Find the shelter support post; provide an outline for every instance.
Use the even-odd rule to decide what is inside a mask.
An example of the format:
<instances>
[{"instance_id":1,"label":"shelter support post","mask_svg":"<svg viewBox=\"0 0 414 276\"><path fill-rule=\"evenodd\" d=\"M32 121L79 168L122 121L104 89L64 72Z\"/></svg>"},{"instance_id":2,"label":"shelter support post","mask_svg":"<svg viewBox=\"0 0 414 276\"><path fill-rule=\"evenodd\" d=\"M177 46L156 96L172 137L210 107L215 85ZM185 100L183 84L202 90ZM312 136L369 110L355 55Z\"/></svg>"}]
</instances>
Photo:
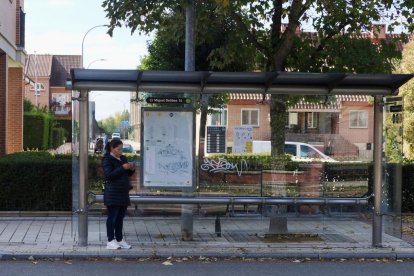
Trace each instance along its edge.
<instances>
[{"instance_id":1,"label":"shelter support post","mask_svg":"<svg viewBox=\"0 0 414 276\"><path fill-rule=\"evenodd\" d=\"M88 242L88 210L87 199L88 167L88 134L89 130L88 126L89 118L89 110L88 91L83 90L80 91L79 108L79 159L80 174L79 193L79 206L78 215L79 219L78 226L78 246L87 246Z\"/></svg>"},{"instance_id":2,"label":"shelter support post","mask_svg":"<svg viewBox=\"0 0 414 276\"><path fill-rule=\"evenodd\" d=\"M374 188L373 186L374 198L373 223L372 228L373 233L372 240L372 245L375 247L382 247L382 216L381 212L382 190L383 177L382 172L383 146L383 96L375 96L374 101Z\"/></svg>"}]
</instances>

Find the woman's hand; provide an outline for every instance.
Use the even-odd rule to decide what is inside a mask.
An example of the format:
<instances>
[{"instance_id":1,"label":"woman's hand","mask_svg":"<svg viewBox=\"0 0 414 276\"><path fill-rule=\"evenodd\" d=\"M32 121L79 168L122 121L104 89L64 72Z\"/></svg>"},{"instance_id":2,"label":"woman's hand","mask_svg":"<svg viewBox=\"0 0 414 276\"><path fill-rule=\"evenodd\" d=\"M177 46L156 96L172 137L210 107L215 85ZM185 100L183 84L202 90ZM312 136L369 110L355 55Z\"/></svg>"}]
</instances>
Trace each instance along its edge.
<instances>
[{"instance_id":1,"label":"woman's hand","mask_svg":"<svg viewBox=\"0 0 414 276\"><path fill-rule=\"evenodd\" d=\"M122 165L123 169L128 170L135 170L135 164L133 163L126 163Z\"/></svg>"}]
</instances>

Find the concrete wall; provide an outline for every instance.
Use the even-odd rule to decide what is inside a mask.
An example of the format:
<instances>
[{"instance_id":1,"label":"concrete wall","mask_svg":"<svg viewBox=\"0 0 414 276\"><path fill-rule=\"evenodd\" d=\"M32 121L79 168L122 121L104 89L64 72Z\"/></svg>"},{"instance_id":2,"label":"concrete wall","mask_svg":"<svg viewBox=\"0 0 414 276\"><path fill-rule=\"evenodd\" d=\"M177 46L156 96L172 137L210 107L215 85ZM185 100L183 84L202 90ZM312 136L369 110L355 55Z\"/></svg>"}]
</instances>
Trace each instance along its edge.
<instances>
[{"instance_id":1,"label":"concrete wall","mask_svg":"<svg viewBox=\"0 0 414 276\"><path fill-rule=\"evenodd\" d=\"M8 0L4 0L0 1L0 32L3 37L12 45L16 45L16 28L17 24L16 19L16 5L18 1L12 1L12 3Z\"/></svg>"}]
</instances>

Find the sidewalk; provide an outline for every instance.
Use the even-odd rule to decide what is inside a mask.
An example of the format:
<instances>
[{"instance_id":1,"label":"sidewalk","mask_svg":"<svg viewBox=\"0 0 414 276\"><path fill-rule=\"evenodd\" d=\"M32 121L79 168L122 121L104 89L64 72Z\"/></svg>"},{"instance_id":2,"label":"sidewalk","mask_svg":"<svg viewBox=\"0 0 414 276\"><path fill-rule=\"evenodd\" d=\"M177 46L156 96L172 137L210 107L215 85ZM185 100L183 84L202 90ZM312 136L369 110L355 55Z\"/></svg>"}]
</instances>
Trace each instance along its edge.
<instances>
[{"instance_id":1,"label":"sidewalk","mask_svg":"<svg viewBox=\"0 0 414 276\"><path fill-rule=\"evenodd\" d=\"M356 219L314 218L288 218L288 228L290 234L315 234L308 235L306 240L300 240L300 235L279 240L270 240L265 238L269 223L269 218L253 217L227 217L221 218L222 237L215 236L215 217L194 217L194 241L181 241L181 224L180 217L127 217L124 224L125 238L134 248L127 250L118 250L112 251L106 249L106 238L105 217L89 217L88 232L88 247L81 247L76 244L77 225L71 221L71 217L0 217L0 259L26 259L32 256L36 258L77 258L100 257L136 258L145 257L186 257L190 256L219 257L267 257L292 258L414 258L414 247L406 242L383 233L383 247L379 248L372 247L372 229L371 225Z\"/></svg>"}]
</instances>

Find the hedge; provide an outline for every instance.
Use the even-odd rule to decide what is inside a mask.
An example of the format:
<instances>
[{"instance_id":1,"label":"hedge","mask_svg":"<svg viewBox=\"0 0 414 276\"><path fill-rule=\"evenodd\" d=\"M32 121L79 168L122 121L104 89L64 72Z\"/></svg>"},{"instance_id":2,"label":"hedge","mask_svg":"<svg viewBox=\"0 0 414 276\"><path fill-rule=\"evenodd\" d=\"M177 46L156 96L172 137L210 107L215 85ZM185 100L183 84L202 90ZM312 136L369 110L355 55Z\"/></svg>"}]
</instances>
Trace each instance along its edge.
<instances>
[{"instance_id":1,"label":"hedge","mask_svg":"<svg viewBox=\"0 0 414 276\"><path fill-rule=\"evenodd\" d=\"M45 151L28 151L12 154L0 157L0 211L72 211L72 155L52 154ZM102 191L103 179L103 175L101 167L101 160L102 156L94 155L89 156L88 167L89 165L89 180L90 190L98 191ZM137 158L137 154L126 154L128 160L133 160Z\"/></svg>"},{"instance_id":2,"label":"hedge","mask_svg":"<svg viewBox=\"0 0 414 276\"><path fill-rule=\"evenodd\" d=\"M67 133L65 129L63 128L52 128L52 148L56 148L64 143L66 140Z\"/></svg>"},{"instance_id":3,"label":"hedge","mask_svg":"<svg viewBox=\"0 0 414 276\"><path fill-rule=\"evenodd\" d=\"M26 112L24 114L23 149L36 149L45 150L49 149L50 143L49 139L53 117L49 114L37 112Z\"/></svg>"},{"instance_id":4,"label":"hedge","mask_svg":"<svg viewBox=\"0 0 414 276\"><path fill-rule=\"evenodd\" d=\"M69 143L72 141L72 120L70 119L56 119L56 126L57 126L61 128L65 129L65 141Z\"/></svg>"},{"instance_id":5,"label":"hedge","mask_svg":"<svg viewBox=\"0 0 414 276\"><path fill-rule=\"evenodd\" d=\"M0 159L0 197L0 210L5 211L67 211L72 209L72 186L71 157L54 156L46 152L23 152L5 156Z\"/></svg>"},{"instance_id":6,"label":"hedge","mask_svg":"<svg viewBox=\"0 0 414 276\"><path fill-rule=\"evenodd\" d=\"M0 210L5 211L72 211L72 155L53 155L47 152L40 152L21 152L0 157ZM320 176L327 181L368 180L368 191L367 195L372 193L373 181L373 163L324 163L324 175ZM414 212L414 164L404 164L402 168L402 212ZM89 181L90 189L98 192L102 189L103 179L100 155L89 156ZM270 162L269 158L265 156L244 156L249 168L268 169ZM385 183L392 183L395 165L389 164ZM240 162L242 156L229 154L221 157L232 163ZM279 161L291 169L301 168L299 164L283 158ZM393 191L392 185L384 185L384 192L391 196ZM134 154L127 154L128 160L136 160L138 156Z\"/></svg>"}]
</instances>

